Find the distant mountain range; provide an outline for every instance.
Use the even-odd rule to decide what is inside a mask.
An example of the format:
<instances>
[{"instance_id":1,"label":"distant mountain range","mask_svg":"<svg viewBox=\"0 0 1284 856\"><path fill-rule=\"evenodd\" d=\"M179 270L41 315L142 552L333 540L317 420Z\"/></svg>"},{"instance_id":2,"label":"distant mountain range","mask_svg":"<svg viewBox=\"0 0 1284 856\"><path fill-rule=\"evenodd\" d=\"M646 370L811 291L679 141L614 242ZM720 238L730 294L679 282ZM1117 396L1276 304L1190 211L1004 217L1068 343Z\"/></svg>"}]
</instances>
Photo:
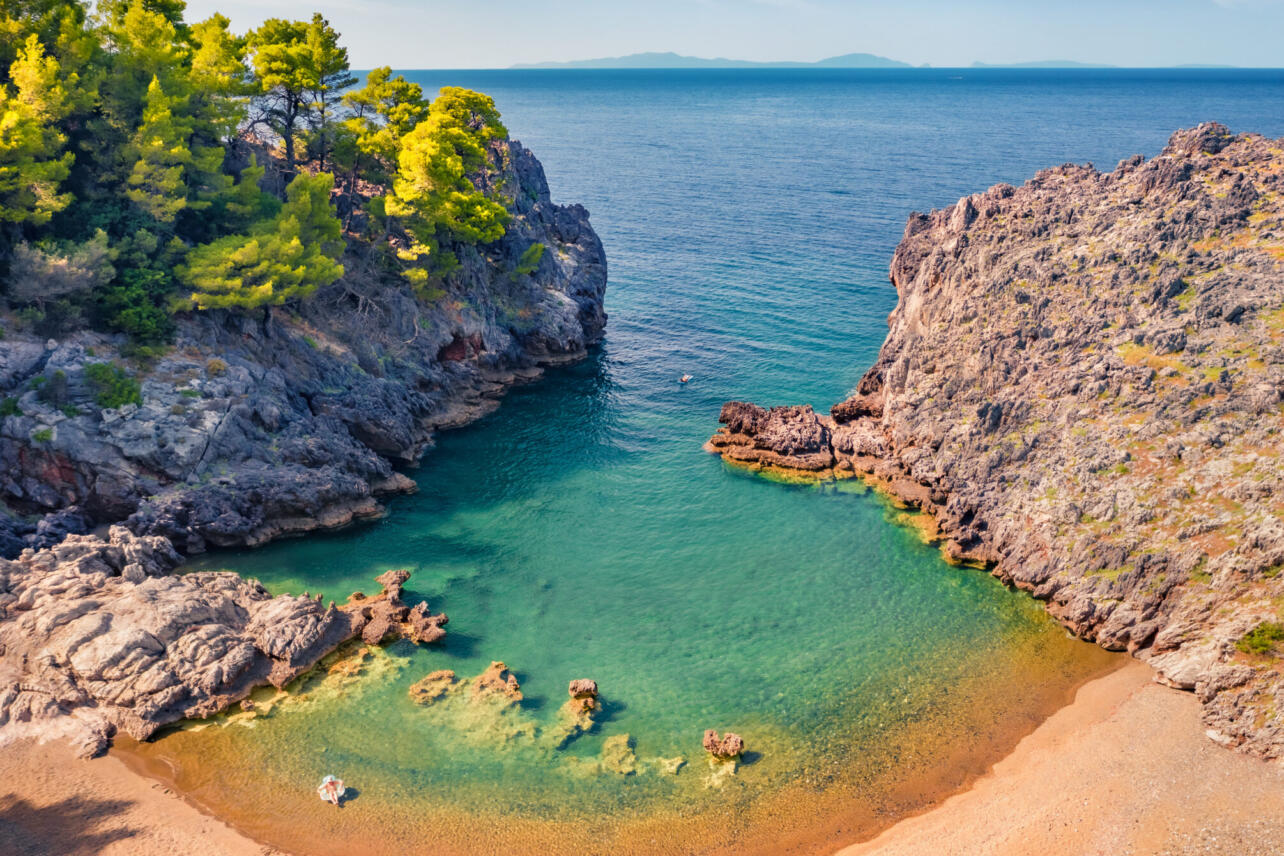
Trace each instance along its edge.
<instances>
[{"instance_id":1,"label":"distant mountain range","mask_svg":"<svg viewBox=\"0 0 1284 856\"><path fill-rule=\"evenodd\" d=\"M791 68L842 69L897 69L926 68L931 66L917 66L869 53L851 53L811 62L784 61L766 62L720 58L705 58L686 56L671 52L646 52L617 57L558 62L545 62L513 65L513 69L686 69ZM1120 66L1086 63L1068 60L1046 60L1019 63L997 64L974 62L970 68L981 69L1023 68L1028 69L1108 69ZM1177 68L1233 68L1233 65L1191 65L1173 66Z\"/></svg>"}]
</instances>

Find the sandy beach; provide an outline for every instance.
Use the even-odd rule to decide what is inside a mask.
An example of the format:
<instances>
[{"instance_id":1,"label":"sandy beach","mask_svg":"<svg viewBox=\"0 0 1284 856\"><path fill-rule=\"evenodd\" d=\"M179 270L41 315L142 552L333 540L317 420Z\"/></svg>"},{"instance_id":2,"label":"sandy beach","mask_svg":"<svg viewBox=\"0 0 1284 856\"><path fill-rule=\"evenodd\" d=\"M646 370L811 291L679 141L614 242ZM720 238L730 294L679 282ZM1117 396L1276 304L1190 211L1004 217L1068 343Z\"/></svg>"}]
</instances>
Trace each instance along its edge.
<instances>
[{"instance_id":1,"label":"sandy beach","mask_svg":"<svg viewBox=\"0 0 1284 856\"><path fill-rule=\"evenodd\" d=\"M923 814L899 822L871 841L843 849L839 856L908 856L912 854L987 856L1016 856L1020 854L1166 854L1233 854L1249 856L1284 852L1284 766L1241 755L1218 746L1203 734L1196 697L1153 683L1149 666L1135 662L1082 687L1073 703L1053 715L971 787Z\"/></svg>"},{"instance_id":2,"label":"sandy beach","mask_svg":"<svg viewBox=\"0 0 1284 856\"><path fill-rule=\"evenodd\" d=\"M1225 750L1203 736L1195 697L1154 684L1148 666L1135 662L1083 686L1072 703L1053 715L968 789L923 814L896 823L873 840L842 849L839 856L943 854L1235 854L1245 856L1280 852L1284 820L1284 768ZM4 852L27 856L77 856L81 854L153 856L262 856L277 853L198 811L166 788L134 773L113 756L80 762L62 745L9 744L0 753L0 839Z\"/></svg>"},{"instance_id":3,"label":"sandy beach","mask_svg":"<svg viewBox=\"0 0 1284 856\"><path fill-rule=\"evenodd\" d=\"M270 856L280 852L246 838L219 821L205 815L162 786L137 775L111 755L88 761L79 760L63 744L54 741L42 745L27 741L0 746L0 851L8 856Z\"/></svg>"}]
</instances>

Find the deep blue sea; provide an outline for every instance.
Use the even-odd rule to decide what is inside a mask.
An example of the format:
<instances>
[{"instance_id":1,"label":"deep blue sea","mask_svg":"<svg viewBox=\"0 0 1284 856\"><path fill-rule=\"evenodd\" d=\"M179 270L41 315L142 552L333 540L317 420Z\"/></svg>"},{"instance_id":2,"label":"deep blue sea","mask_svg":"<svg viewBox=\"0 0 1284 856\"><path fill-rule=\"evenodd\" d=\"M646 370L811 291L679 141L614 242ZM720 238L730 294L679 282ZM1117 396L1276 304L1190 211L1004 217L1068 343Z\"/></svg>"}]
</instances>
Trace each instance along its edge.
<instances>
[{"instance_id":1,"label":"deep blue sea","mask_svg":"<svg viewBox=\"0 0 1284 856\"><path fill-rule=\"evenodd\" d=\"M420 493L393 501L383 521L199 561L261 578L271 589L343 597L389 567L412 569L411 591L452 616L445 645L424 651L397 644L355 676L315 677L254 718L227 717L173 734L139 751L192 795L258 836L286 847L340 841L344 853L822 852L948 791L992 762L1111 657L1066 635L1033 601L976 570L948 566L884 501L854 485L786 486L739 472L700 450L728 398L828 407L845 396L875 357L896 299L886 268L909 215L1070 160L1109 169L1133 153L1155 156L1173 130L1213 119L1238 130L1284 136L1284 71L752 71L438 71L409 73L429 91L456 84L492 94L510 131L542 159L556 201L586 205L610 262L607 338L588 360L512 392L495 415L444 436L414 473ZM475 676L493 659L508 663L527 695L519 709L496 711L456 699L423 709L408 698L407 686L435 668ZM605 722L563 750L549 743L570 678L595 677L609 703ZM708 765L699 746L704 728L736 729L755 752L733 778ZM361 793L343 812L320 813L310 787L325 772L339 773Z\"/></svg>"}]
</instances>

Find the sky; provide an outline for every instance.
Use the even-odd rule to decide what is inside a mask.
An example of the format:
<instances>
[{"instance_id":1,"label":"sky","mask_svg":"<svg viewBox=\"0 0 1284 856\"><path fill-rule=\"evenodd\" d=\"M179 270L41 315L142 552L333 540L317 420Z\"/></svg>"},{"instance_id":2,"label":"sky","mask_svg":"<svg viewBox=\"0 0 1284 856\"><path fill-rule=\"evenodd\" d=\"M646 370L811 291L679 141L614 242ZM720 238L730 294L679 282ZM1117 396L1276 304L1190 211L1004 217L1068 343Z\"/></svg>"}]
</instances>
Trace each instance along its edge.
<instances>
[{"instance_id":1,"label":"sky","mask_svg":"<svg viewBox=\"0 0 1284 856\"><path fill-rule=\"evenodd\" d=\"M1284 0L948 0L600 0L247 0L188 0L188 21L196 21L218 10L230 17L236 30L250 29L266 17L306 18L320 10L343 35L354 69L388 65L398 68L506 68L514 63L595 58L649 51L671 51L694 56L760 60L812 60L852 52L868 52L915 64L964 67L975 61L1002 63L1055 59L1132 66L1207 64L1284 67Z\"/></svg>"}]
</instances>

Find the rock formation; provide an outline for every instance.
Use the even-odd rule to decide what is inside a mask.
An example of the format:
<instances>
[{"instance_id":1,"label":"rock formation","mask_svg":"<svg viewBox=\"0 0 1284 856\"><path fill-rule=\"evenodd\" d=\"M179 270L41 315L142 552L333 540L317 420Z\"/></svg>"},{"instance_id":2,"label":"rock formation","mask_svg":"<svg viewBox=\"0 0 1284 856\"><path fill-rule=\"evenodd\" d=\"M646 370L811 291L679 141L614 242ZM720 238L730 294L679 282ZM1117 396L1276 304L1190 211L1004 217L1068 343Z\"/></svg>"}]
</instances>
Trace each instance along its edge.
<instances>
[{"instance_id":1,"label":"rock formation","mask_svg":"<svg viewBox=\"0 0 1284 856\"><path fill-rule=\"evenodd\" d=\"M0 560L0 737L66 735L86 756L100 752L118 729L140 741L179 719L204 717L245 699L254 688L268 684L279 688L313 667L323 656L388 616L415 614L398 600L405 572L395 573L395 584L381 595L338 607L307 596L272 596L258 583L224 571L171 575L180 558L165 538L135 535L123 526L113 526L108 539L72 534L50 549L25 551L17 561ZM391 622L389 632L418 634L418 627L409 620ZM445 616L433 616L433 629L439 631Z\"/></svg>"},{"instance_id":2,"label":"rock formation","mask_svg":"<svg viewBox=\"0 0 1284 856\"><path fill-rule=\"evenodd\" d=\"M929 215L912 215L890 268L899 299L879 356L852 396L822 417L808 407L768 409L732 402L708 448L734 461L827 477L860 473L934 518L949 557L985 564L999 577L1045 601L1051 613L1084 638L1146 659L1167 683L1197 692L1213 739L1265 757L1284 757L1284 690L1276 641L1284 592L1284 435L1281 430L1284 353L1284 142L1230 132L1214 123L1175 134L1157 159L1129 158L1110 173L1072 164L1044 171L1019 189L1002 184Z\"/></svg>"},{"instance_id":3,"label":"rock formation","mask_svg":"<svg viewBox=\"0 0 1284 856\"><path fill-rule=\"evenodd\" d=\"M570 682L568 688L570 699L568 706L580 712L590 712L598 709L599 705L598 701L599 697L597 681L589 679L577 679Z\"/></svg>"},{"instance_id":4,"label":"rock formation","mask_svg":"<svg viewBox=\"0 0 1284 856\"><path fill-rule=\"evenodd\" d=\"M493 661L490 666L472 681L470 697L475 701L497 701L508 704L521 701L523 697L518 681L502 661Z\"/></svg>"},{"instance_id":5,"label":"rock formation","mask_svg":"<svg viewBox=\"0 0 1284 856\"><path fill-rule=\"evenodd\" d=\"M720 738L716 730L710 729L704 732L702 744L704 748L715 760L730 760L738 758L744 752L745 746L743 739L738 735L732 732L727 732Z\"/></svg>"},{"instance_id":6,"label":"rock formation","mask_svg":"<svg viewBox=\"0 0 1284 856\"><path fill-rule=\"evenodd\" d=\"M589 679L577 679L570 682L568 686L569 699L559 712L559 721L551 731L551 739L556 749L563 749L572 741L593 729L597 717L601 710L601 702L596 681Z\"/></svg>"}]
</instances>

